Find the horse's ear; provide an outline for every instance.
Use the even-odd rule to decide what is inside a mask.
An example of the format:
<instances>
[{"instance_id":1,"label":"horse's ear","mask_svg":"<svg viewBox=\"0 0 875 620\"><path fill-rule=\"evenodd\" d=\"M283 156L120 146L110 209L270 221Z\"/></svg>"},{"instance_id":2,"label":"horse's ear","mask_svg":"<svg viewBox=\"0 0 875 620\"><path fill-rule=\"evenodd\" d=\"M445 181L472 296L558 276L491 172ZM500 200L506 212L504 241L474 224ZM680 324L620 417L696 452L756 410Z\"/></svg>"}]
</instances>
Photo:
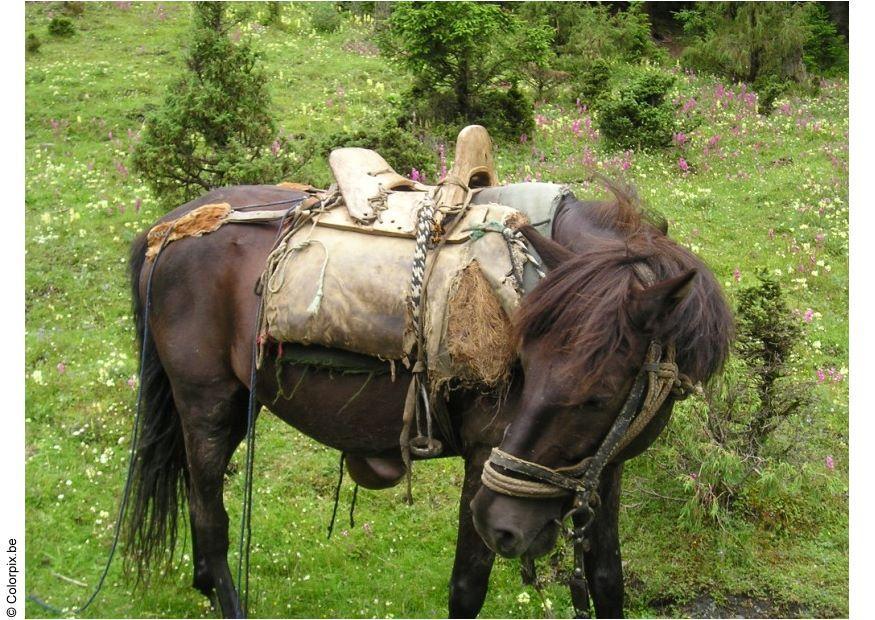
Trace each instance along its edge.
<instances>
[{"instance_id":1,"label":"horse's ear","mask_svg":"<svg viewBox=\"0 0 875 620\"><path fill-rule=\"evenodd\" d=\"M577 255L563 246L539 233L533 226L526 224L517 228L532 245L546 267L551 270L563 263L575 257Z\"/></svg>"},{"instance_id":2,"label":"horse's ear","mask_svg":"<svg viewBox=\"0 0 875 620\"><path fill-rule=\"evenodd\" d=\"M629 316L635 326L646 332L652 332L659 320L668 315L690 292L693 280L696 275L696 269L691 269L678 276L662 281L641 290L633 292L628 311Z\"/></svg>"}]
</instances>

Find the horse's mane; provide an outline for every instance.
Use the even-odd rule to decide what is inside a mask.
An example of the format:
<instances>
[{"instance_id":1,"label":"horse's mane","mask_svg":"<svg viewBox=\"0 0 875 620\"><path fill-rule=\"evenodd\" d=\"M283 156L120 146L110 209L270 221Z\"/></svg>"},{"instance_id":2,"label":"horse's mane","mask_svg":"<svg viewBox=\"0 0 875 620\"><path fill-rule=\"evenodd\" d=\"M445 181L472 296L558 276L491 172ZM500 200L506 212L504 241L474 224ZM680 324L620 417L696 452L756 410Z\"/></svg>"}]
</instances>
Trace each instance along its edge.
<instances>
[{"instance_id":1,"label":"horse's mane","mask_svg":"<svg viewBox=\"0 0 875 620\"><path fill-rule=\"evenodd\" d=\"M679 369L694 381L705 380L720 370L728 353L733 332L733 319L722 292L713 275L699 258L666 236L641 207L633 192L608 184L616 199L598 204L587 203L587 219L610 234L590 236L585 253L576 254L553 269L525 299L516 317L516 330L521 339L542 339L547 348L568 353L569 367L558 370L581 382L581 389L600 375L599 370L606 359L629 349L629 344L641 335L626 313L632 291L641 285L632 267L635 262L646 262L660 282L693 269L697 271L688 294L678 307L657 326L653 337L665 344L675 343ZM534 232L525 231L537 247L559 245L545 238L534 240Z\"/></svg>"}]
</instances>

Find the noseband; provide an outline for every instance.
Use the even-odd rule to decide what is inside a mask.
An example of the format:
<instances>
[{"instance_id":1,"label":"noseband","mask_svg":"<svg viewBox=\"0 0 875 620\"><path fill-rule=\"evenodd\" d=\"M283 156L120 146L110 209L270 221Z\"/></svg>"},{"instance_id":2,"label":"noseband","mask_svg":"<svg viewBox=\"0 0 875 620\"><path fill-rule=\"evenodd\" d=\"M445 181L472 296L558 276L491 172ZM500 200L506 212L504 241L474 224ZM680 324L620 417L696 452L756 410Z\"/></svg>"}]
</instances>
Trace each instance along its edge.
<instances>
[{"instance_id":1,"label":"noseband","mask_svg":"<svg viewBox=\"0 0 875 620\"><path fill-rule=\"evenodd\" d=\"M669 395L681 400L693 390L689 379L677 371L674 346L668 346L664 360L661 345L655 341L650 344L645 362L639 372L620 412L595 454L570 467L552 468L525 460L494 447L484 467L482 481L485 486L498 493L515 497L541 499L574 496L573 507L565 518L586 511L586 525L592 520L594 507L598 504L598 484L601 473L606 464L633 441L651 421ZM516 474L512 476L504 472Z\"/></svg>"},{"instance_id":2,"label":"noseband","mask_svg":"<svg viewBox=\"0 0 875 620\"><path fill-rule=\"evenodd\" d=\"M494 447L484 467L482 483L495 492L510 496L537 499L564 497L570 494L575 496L575 507L572 511L585 510L597 493L599 477L605 465L635 439L652 420L661 406L670 394L676 399L683 399L693 390L689 378L678 372L673 345L667 348L665 359L661 360L663 348L655 341L650 344L646 360L638 374L620 412L595 454L570 467L554 468L527 461ZM510 477L495 467L519 475Z\"/></svg>"},{"instance_id":3,"label":"noseband","mask_svg":"<svg viewBox=\"0 0 875 620\"><path fill-rule=\"evenodd\" d=\"M508 496L535 499L557 498L572 495L574 499L570 510L563 516L562 521L572 517L573 527L566 532L573 543L574 571L569 582L576 617L589 617L589 597L584 574L584 555L588 547L586 533L595 516L595 509L601 504L598 489L599 480L605 465L633 441L653 419L655 415L670 394L677 400L685 398L695 390L689 378L679 372L675 360L675 346L669 345L662 360L662 346L654 340L649 346L646 359L639 372L620 412L595 454L570 467L552 468L525 460L494 447L484 466L481 479L483 485L495 492Z\"/></svg>"}]
</instances>

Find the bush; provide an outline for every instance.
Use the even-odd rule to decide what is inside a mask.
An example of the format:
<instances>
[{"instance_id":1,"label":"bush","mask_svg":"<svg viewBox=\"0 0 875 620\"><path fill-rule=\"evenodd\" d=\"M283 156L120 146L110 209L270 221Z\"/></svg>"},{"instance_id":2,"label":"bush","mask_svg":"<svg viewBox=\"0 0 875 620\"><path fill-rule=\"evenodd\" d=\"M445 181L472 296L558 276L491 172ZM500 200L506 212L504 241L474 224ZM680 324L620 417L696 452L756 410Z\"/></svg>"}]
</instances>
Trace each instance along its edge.
<instances>
[{"instance_id":1,"label":"bush","mask_svg":"<svg viewBox=\"0 0 875 620\"><path fill-rule=\"evenodd\" d=\"M408 176L413 168L431 173L435 168L437 159L435 150L431 149L424 141L412 133L400 127L395 122L388 122L378 127L361 129L354 132L338 132L327 136L322 143L320 153L325 159L333 148L348 147L357 147L375 150L400 174Z\"/></svg>"},{"instance_id":2,"label":"bush","mask_svg":"<svg viewBox=\"0 0 875 620\"><path fill-rule=\"evenodd\" d=\"M574 80L574 89L573 94L576 98L591 106L595 104L598 98L603 95L608 88L612 75L612 69L608 62L600 58L596 58L587 66L582 66L579 71Z\"/></svg>"},{"instance_id":3,"label":"bush","mask_svg":"<svg viewBox=\"0 0 875 620\"><path fill-rule=\"evenodd\" d=\"M757 109L759 114L769 116L773 110L776 99L786 92L790 87L790 83L772 76L768 76L759 79L753 86L758 98L757 101Z\"/></svg>"},{"instance_id":4,"label":"bush","mask_svg":"<svg viewBox=\"0 0 875 620\"><path fill-rule=\"evenodd\" d=\"M533 105L530 99L515 86L505 91L499 90L486 91L476 103L469 117L471 122L484 126L495 139L502 140L517 140L522 133L531 134L535 126L533 112Z\"/></svg>"},{"instance_id":5,"label":"bush","mask_svg":"<svg viewBox=\"0 0 875 620\"><path fill-rule=\"evenodd\" d=\"M77 2L64 0L61 4L61 11L66 15L72 17L79 17L84 13L85 7L85 2Z\"/></svg>"},{"instance_id":6,"label":"bush","mask_svg":"<svg viewBox=\"0 0 875 620\"><path fill-rule=\"evenodd\" d=\"M848 51L847 44L843 37L838 34L835 23L831 20L825 7L818 3L812 3L806 6L808 10L807 19L809 34L804 44L803 59L808 70L823 75L846 75L848 71Z\"/></svg>"},{"instance_id":7,"label":"bush","mask_svg":"<svg viewBox=\"0 0 875 620\"><path fill-rule=\"evenodd\" d=\"M41 46L41 42L37 36L37 35L33 33L28 33L26 40L26 51L33 54L38 53Z\"/></svg>"},{"instance_id":8,"label":"bush","mask_svg":"<svg viewBox=\"0 0 875 620\"><path fill-rule=\"evenodd\" d=\"M312 27L319 33L327 34L338 31L342 23L342 19L333 2L314 2L309 6L310 12L310 19Z\"/></svg>"},{"instance_id":9,"label":"bush","mask_svg":"<svg viewBox=\"0 0 875 620\"><path fill-rule=\"evenodd\" d=\"M49 33L53 36L63 38L72 36L75 32L75 28L72 21L68 18L59 16L55 16L50 21L48 29Z\"/></svg>"},{"instance_id":10,"label":"bush","mask_svg":"<svg viewBox=\"0 0 875 620\"><path fill-rule=\"evenodd\" d=\"M810 31L804 6L787 2L750 2L746 3L698 2L695 9L677 12L677 16L683 25L688 44L681 57L682 66L723 76L735 81L743 81L752 84L762 77L770 76L780 80L805 81L805 66L802 60L803 47Z\"/></svg>"},{"instance_id":11,"label":"bush","mask_svg":"<svg viewBox=\"0 0 875 620\"><path fill-rule=\"evenodd\" d=\"M621 84L617 91L600 99L597 105L599 127L603 137L610 147L624 149L633 148L637 149L660 148L669 145L675 129L675 117L673 107L667 99L669 89L673 86L675 78L658 70L644 69L633 72L628 80Z\"/></svg>"},{"instance_id":12,"label":"bush","mask_svg":"<svg viewBox=\"0 0 875 620\"><path fill-rule=\"evenodd\" d=\"M501 99L503 112L499 115L507 117L508 109L513 109L512 118L521 99L514 93L502 98L498 92L523 80L525 67L530 63L541 63L548 50L552 33L548 27L527 25L514 14L492 3L460 2L441 2L437 3L399 3L395 5L387 25L378 38L381 51L407 69L414 79L407 108L418 113L417 121L452 123L459 119L472 122L490 105Z\"/></svg>"},{"instance_id":13,"label":"bush","mask_svg":"<svg viewBox=\"0 0 875 620\"><path fill-rule=\"evenodd\" d=\"M194 5L194 25L190 37L191 44L186 60L188 71L170 86L161 108L147 117L142 138L133 155L133 167L145 180L156 196L168 207L178 204L216 187L245 183L275 183L288 176L298 163L296 155L278 133L270 112L271 104L264 74L257 64L258 57L244 40L236 44L229 39L224 3L200 2Z\"/></svg>"},{"instance_id":14,"label":"bush","mask_svg":"<svg viewBox=\"0 0 875 620\"><path fill-rule=\"evenodd\" d=\"M739 291L737 305L737 337L734 356L722 378L705 389L704 399L692 408L693 424L688 424L675 435L682 481L692 496L685 509L685 515L722 520L740 499L748 509L760 516L791 512L794 501L790 484L792 469L785 461L785 455L798 444L799 438L792 438L782 449L775 440L777 430L789 420L810 412L812 406L811 385L792 381L789 365L792 353L801 339L801 328L787 308L780 285L765 273L759 276L759 284Z\"/></svg>"}]
</instances>

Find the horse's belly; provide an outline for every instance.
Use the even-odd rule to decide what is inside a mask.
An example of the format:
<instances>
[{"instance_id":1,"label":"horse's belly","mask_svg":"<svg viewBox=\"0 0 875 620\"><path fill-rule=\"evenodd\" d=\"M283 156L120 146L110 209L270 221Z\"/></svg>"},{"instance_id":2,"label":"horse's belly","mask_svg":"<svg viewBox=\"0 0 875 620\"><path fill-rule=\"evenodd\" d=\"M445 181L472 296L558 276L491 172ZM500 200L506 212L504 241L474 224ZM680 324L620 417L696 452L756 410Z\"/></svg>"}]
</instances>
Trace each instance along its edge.
<instances>
[{"instance_id":1,"label":"horse's belly","mask_svg":"<svg viewBox=\"0 0 875 620\"><path fill-rule=\"evenodd\" d=\"M403 408L410 375L399 371L393 382L392 373L360 372L352 373L283 363L278 366L274 359L266 359L259 373L258 400L284 421L321 443L342 451L355 454L372 455L397 452L402 424Z\"/></svg>"}]
</instances>

